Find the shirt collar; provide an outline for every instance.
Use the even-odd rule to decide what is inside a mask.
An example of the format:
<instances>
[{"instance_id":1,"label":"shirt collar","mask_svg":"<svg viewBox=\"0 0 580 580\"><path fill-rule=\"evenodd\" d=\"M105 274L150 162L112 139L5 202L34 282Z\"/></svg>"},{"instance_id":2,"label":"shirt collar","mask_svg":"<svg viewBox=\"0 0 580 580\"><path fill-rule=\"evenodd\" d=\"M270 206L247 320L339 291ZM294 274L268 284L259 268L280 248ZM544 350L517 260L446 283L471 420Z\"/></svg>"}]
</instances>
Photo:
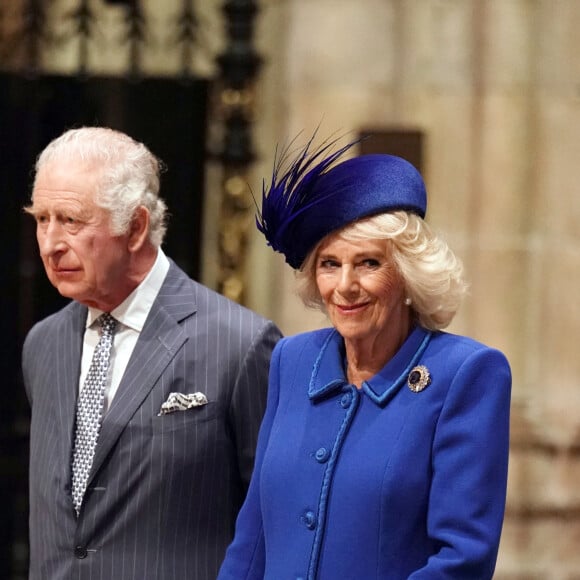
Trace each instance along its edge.
<instances>
[{"instance_id":1,"label":"shirt collar","mask_svg":"<svg viewBox=\"0 0 580 580\"><path fill-rule=\"evenodd\" d=\"M363 382L362 389L377 405L383 405L390 400L407 380L409 373L418 363L433 333L421 327L416 327L407 338L395 356L374 376L368 381ZM327 337L316 360L311 377L308 394L311 399L316 399L349 383L344 368L344 346L342 338L337 331L332 331Z\"/></svg>"},{"instance_id":2,"label":"shirt collar","mask_svg":"<svg viewBox=\"0 0 580 580\"><path fill-rule=\"evenodd\" d=\"M170 266L169 261L161 248L159 248L155 262L153 266L144 279L121 304L111 311L111 315L122 324L138 332L142 330L151 308L160 290ZM89 307L86 325L88 329L102 313L102 311L93 307Z\"/></svg>"}]
</instances>

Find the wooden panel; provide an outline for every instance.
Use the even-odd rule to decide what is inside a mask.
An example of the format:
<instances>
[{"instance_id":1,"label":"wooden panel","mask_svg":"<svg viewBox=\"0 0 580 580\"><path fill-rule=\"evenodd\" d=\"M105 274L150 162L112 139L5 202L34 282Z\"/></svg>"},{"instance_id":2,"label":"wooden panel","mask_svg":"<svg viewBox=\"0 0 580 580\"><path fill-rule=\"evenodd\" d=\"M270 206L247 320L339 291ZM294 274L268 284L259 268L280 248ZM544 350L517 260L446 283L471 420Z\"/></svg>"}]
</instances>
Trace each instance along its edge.
<instances>
[{"instance_id":1,"label":"wooden panel","mask_svg":"<svg viewBox=\"0 0 580 580\"><path fill-rule=\"evenodd\" d=\"M403 158L410 162L420 171L422 171L423 159L423 135L420 131L409 129L365 128L359 132L360 136L364 138L359 147L361 154L370 154L381 153L395 155Z\"/></svg>"}]
</instances>

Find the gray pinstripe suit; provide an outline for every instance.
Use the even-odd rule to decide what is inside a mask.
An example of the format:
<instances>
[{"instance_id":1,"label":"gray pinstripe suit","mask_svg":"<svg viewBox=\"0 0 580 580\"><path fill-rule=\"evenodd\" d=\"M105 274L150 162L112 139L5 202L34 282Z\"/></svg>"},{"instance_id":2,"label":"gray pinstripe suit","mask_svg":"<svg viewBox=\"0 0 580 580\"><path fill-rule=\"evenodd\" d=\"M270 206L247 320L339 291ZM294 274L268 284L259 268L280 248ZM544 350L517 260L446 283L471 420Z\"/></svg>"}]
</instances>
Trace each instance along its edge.
<instances>
[{"instance_id":1,"label":"gray pinstripe suit","mask_svg":"<svg viewBox=\"0 0 580 580\"><path fill-rule=\"evenodd\" d=\"M236 515L244 497L252 469L256 439L265 404L269 358L280 332L273 324L189 279L173 262L144 327L116 395L103 422L88 488L78 521L75 517L70 492L70 461L86 308L75 302L34 326L27 337L23 352L23 373L32 411L30 462L30 578L36 580L84 579L99 580L215 580L225 549L232 538ZM160 406L171 392L196 392L204 392L210 402L203 406L158 417Z\"/></svg>"}]
</instances>

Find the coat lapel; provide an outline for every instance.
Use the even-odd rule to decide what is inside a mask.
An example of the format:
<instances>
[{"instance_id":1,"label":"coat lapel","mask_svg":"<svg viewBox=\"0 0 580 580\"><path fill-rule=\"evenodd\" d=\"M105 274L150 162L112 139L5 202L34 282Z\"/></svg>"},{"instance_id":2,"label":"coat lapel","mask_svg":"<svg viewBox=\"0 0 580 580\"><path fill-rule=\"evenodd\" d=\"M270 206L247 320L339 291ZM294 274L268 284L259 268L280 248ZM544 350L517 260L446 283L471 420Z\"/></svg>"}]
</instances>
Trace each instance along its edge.
<instances>
[{"instance_id":1,"label":"coat lapel","mask_svg":"<svg viewBox=\"0 0 580 580\"><path fill-rule=\"evenodd\" d=\"M130 420L158 381L165 369L187 339L187 335L183 330L180 323L186 318L194 314L196 309L193 287L189 278L172 262L171 266L158 296L149 314L110 408L103 421L93 463L91 478L98 470Z\"/></svg>"}]
</instances>

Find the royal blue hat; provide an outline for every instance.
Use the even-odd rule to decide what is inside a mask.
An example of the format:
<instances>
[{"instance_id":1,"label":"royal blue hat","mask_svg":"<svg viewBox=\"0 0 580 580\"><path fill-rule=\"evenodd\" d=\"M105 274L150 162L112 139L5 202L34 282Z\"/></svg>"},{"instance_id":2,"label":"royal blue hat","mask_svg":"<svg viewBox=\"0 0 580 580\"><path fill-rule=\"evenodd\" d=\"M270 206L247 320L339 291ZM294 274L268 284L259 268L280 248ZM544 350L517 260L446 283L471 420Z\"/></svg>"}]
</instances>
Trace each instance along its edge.
<instances>
[{"instance_id":1,"label":"royal blue hat","mask_svg":"<svg viewBox=\"0 0 580 580\"><path fill-rule=\"evenodd\" d=\"M273 249L284 254L287 263L294 269L299 269L309 252L327 235L365 217L397 210L406 210L424 217L426 212L426 189L421 175L413 165L400 157L384 154L361 155L332 166L339 156L359 141L353 142L330 154L335 140L310 153L311 139L279 179L282 164L286 165L287 151L275 164L270 187L263 186L262 207L257 217L257 226Z\"/></svg>"}]
</instances>

